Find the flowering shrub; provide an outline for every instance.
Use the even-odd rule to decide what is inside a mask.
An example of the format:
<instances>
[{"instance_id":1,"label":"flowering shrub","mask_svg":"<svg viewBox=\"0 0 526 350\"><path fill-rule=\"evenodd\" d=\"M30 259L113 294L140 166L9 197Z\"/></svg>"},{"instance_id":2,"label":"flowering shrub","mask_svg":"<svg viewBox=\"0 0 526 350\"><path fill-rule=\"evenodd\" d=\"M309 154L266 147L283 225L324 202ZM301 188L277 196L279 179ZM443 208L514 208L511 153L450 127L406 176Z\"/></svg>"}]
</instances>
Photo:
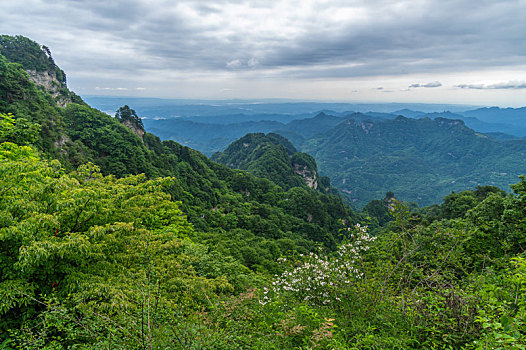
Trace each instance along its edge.
<instances>
[{"instance_id":1,"label":"flowering shrub","mask_svg":"<svg viewBox=\"0 0 526 350\"><path fill-rule=\"evenodd\" d=\"M276 275L271 287L265 287L263 291L263 299L259 301L263 306L272 299L270 295L278 296L286 294L290 294L309 303L323 305L339 301L343 290L353 282L363 277L363 273L360 264L363 253L369 249L369 244L376 239L367 233L367 226L356 225L346 230L351 233L350 238L340 245L335 255L331 256L322 256L321 250L318 254L312 252L306 256L300 255L301 259L292 270L284 272L280 275ZM286 258L277 259L282 263L286 262Z\"/></svg>"}]
</instances>

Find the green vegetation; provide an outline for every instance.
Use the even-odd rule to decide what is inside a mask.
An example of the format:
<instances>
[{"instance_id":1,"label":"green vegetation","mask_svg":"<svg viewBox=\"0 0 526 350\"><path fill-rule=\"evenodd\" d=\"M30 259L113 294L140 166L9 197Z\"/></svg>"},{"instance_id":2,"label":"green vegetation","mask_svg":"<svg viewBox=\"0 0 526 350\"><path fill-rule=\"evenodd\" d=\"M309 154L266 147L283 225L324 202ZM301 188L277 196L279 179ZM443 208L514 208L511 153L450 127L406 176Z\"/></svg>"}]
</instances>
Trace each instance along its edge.
<instances>
[{"instance_id":1,"label":"green vegetation","mask_svg":"<svg viewBox=\"0 0 526 350\"><path fill-rule=\"evenodd\" d=\"M143 123L141 119L134 110L129 107L130 106L125 105L125 106L119 108L114 117L122 123L128 123L135 128L136 128L140 129L144 131L144 127Z\"/></svg>"},{"instance_id":2,"label":"green vegetation","mask_svg":"<svg viewBox=\"0 0 526 350\"><path fill-rule=\"evenodd\" d=\"M301 146L301 150L310 154L316 159L321 173L331 178L333 185L345 193L353 203L360 207L373 199L382 197L386 191L392 191L400 198L423 205L430 205L438 202L451 191L460 191L481 186L491 185L506 189L522 174L526 171L525 162L526 143L522 140L507 141L503 142L475 132L465 126L462 121L439 118L410 119L399 116L394 120L385 120L380 122L348 120L327 132L309 139Z\"/></svg>"},{"instance_id":3,"label":"green vegetation","mask_svg":"<svg viewBox=\"0 0 526 350\"><path fill-rule=\"evenodd\" d=\"M239 122L227 125L211 124L213 119L193 118L176 118L161 120L148 119L146 123L147 129L155 131L162 138L178 140L209 154L226 148L230 143L248 133L276 133L289 139L298 150L309 154L316 159L319 173L331 179L332 186L342 191L348 203L362 207L371 200L381 198L388 191L393 191L402 199L423 206L438 202L451 191L456 192L481 186L491 185L506 189L516 180L517 176L525 172L526 140L505 136L480 134L467 127L461 119L468 125L473 125L475 119L448 112L428 114L401 110L402 113L423 118L411 119L383 113L341 113L336 116L320 113L311 118L294 120L285 124L272 121ZM524 113L523 109L500 109L477 110L489 115L494 112L517 122ZM225 164L235 164L229 159L239 155L243 160L248 156L231 149L223 152L235 154L213 158ZM509 125L510 129L519 130L520 126L516 124ZM265 176L264 170L260 175Z\"/></svg>"},{"instance_id":4,"label":"green vegetation","mask_svg":"<svg viewBox=\"0 0 526 350\"><path fill-rule=\"evenodd\" d=\"M148 338L164 334L169 325L158 325L160 314L177 311L171 307L178 305L191 310L204 303L209 294L231 293L236 290L244 290L254 283L255 275L235 260L208 252L206 247L192 242L188 237L193 235L193 229L170 194L174 181L170 178L149 180L143 175L117 179L113 176L102 177L97 167L89 163L70 174L63 173L57 161L43 162L31 148L3 142L0 157L0 173L2 177L0 211L2 219L0 261L2 275L0 282L1 308L0 336L17 340L17 345L26 348L68 348L78 343L87 348L99 346L115 332L115 338L110 347L139 346L144 340L145 335L140 327L124 329L123 324L145 322L146 312L156 312L148 321L156 324L154 330L149 329Z\"/></svg>"},{"instance_id":5,"label":"green vegetation","mask_svg":"<svg viewBox=\"0 0 526 350\"><path fill-rule=\"evenodd\" d=\"M358 225L342 230L343 240L336 251L327 250L282 257L277 252L273 257L281 272L275 277L251 271L241 263L242 259L195 242L199 235L186 220L178 202L173 201L173 178L148 179L143 175L118 178L101 175L96 165L86 164L69 174L61 170L59 162L42 160L30 147L3 142L0 151L0 172L2 179L0 202L1 228L0 330L4 348L41 349L103 348L172 349L201 348L249 348L272 349L301 347L350 349L401 348L524 348L526 337L525 315L526 267L524 251L526 180L513 186L514 193L506 196L492 191L459 218L434 220L430 225L415 221L403 204L394 201L391 213L394 218L377 238L371 237L366 227ZM230 233L241 248L250 250L250 242L256 238L234 229ZM449 211L460 213L465 204L450 200Z\"/></svg>"},{"instance_id":6,"label":"green vegetation","mask_svg":"<svg viewBox=\"0 0 526 350\"><path fill-rule=\"evenodd\" d=\"M298 152L294 146L283 136L273 133L266 134L260 133L256 134L248 134L233 143L223 152L217 152L210 159L226 165L231 168L245 170L259 177L266 178L272 181L283 188L288 189L299 186L306 186L317 189L323 192L329 192L329 182L327 178L321 180L318 176L316 162L310 155L304 153Z\"/></svg>"},{"instance_id":7,"label":"green vegetation","mask_svg":"<svg viewBox=\"0 0 526 350\"><path fill-rule=\"evenodd\" d=\"M55 75L59 82L65 84L66 82L66 74L57 66L56 66L49 49L45 46L41 46L35 42L25 37L19 35L14 37L6 35L0 35L0 54L7 58L9 61L21 64L26 70L32 70L38 72L49 72Z\"/></svg>"},{"instance_id":8,"label":"green vegetation","mask_svg":"<svg viewBox=\"0 0 526 350\"><path fill-rule=\"evenodd\" d=\"M526 180L522 176L509 195L492 186L450 194L441 205L412 210L388 193L384 200L367 205L367 213L377 227L374 235L340 199L300 185L285 191L271 181L211 161L198 152L147 133L142 140L116 119L82 104L71 103L63 109L27 80L21 68L0 57L4 65L0 94L5 97L6 76L17 77L18 96L13 104L2 103L0 114L0 322L0 349L450 349L526 349ZM47 125L43 115L48 112L53 123ZM54 128L43 134L43 124ZM301 158L308 166L310 158Z\"/></svg>"}]
</instances>

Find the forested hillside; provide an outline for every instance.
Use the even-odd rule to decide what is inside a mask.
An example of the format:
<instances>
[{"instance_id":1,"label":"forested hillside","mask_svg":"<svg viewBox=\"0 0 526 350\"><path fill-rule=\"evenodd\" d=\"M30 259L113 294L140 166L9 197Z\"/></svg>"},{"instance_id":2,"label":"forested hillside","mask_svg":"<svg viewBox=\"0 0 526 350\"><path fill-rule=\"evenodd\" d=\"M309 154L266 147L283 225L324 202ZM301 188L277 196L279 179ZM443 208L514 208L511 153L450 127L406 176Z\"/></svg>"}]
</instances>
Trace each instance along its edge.
<instances>
[{"instance_id":1,"label":"forested hillside","mask_svg":"<svg viewBox=\"0 0 526 350\"><path fill-rule=\"evenodd\" d=\"M516 180L517 176L526 172L526 140L500 141L476 132L466 127L462 121L442 118L431 119L427 118L417 119L399 117L394 120L386 120L381 122L348 120L325 133L312 138L302 145L301 150L314 156L317 161L321 174L330 177L334 185L346 193L358 206L362 206L373 198L382 198L386 191L391 190L400 198L423 205L437 203L450 192L473 188L480 185L492 185L505 188Z\"/></svg>"},{"instance_id":2,"label":"forested hillside","mask_svg":"<svg viewBox=\"0 0 526 350\"><path fill-rule=\"evenodd\" d=\"M307 188L297 188L287 192L277 187L273 182L252 176L244 172L231 170L226 167L211 161L198 152L171 141L161 142L155 135L144 133L139 136L122 124L120 120L109 116L84 104L70 103L64 108L58 107L45 91L31 83L22 69L2 58L2 73L9 78L1 80L18 94L10 98L10 102L0 108L0 112L13 113L14 117L40 124L40 133L34 144L48 157L60 159L67 172L89 161L100 167L102 174L120 176L144 173L149 179L161 176L175 176L173 190L178 200L182 200L185 212L195 227L204 231L211 230L239 229L238 235L253 235L276 239L291 240L293 246L311 250L315 242L322 241L333 246L340 220L356 219L355 214L336 196L323 194ZM259 263L266 254L252 254L249 250L247 259ZM284 252L290 249L287 243L276 251ZM5 87L4 94L11 93ZM11 74L18 79L10 79ZM259 246L263 243L253 243Z\"/></svg>"},{"instance_id":3,"label":"forested hillside","mask_svg":"<svg viewBox=\"0 0 526 350\"><path fill-rule=\"evenodd\" d=\"M257 176L269 179L285 189L289 189L293 187L304 186L323 192L330 192L330 182L328 178L319 177L315 160L310 155L299 152L285 137L272 133L266 135L262 133L248 134L233 143L223 152L219 152L214 154L211 159L220 163L224 164L233 169L237 169L246 170Z\"/></svg>"},{"instance_id":4,"label":"forested hillside","mask_svg":"<svg viewBox=\"0 0 526 350\"><path fill-rule=\"evenodd\" d=\"M448 195L442 205L412 210L389 194L381 201L366 206L368 219L354 213L337 197L300 185L286 191L274 182L213 162L199 152L142 131L139 116L125 105L112 117L75 100L70 93L55 97L32 81L21 60L16 63L0 57L0 349L440 349L526 348L526 260L526 180L522 176L509 194L490 186ZM43 49L27 40L29 52ZM290 146L280 137L278 144L292 152ZM366 224L369 220L376 226L374 235Z\"/></svg>"}]
</instances>

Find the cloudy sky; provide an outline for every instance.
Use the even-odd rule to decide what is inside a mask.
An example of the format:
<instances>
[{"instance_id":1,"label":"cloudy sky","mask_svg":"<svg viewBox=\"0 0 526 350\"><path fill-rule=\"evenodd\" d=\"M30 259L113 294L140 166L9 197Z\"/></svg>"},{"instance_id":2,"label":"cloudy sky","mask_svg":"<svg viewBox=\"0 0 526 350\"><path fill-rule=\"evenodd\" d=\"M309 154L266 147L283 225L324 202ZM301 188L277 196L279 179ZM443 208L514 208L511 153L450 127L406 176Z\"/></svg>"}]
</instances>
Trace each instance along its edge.
<instances>
[{"instance_id":1,"label":"cloudy sky","mask_svg":"<svg viewBox=\"0 0 526 350\"><path fill-rule=\"evenodd\" d=\"M460 103L484 105L526 106L526 0L238 0L0 0L0 33L21 34L49 47L58 65L67 72L69 87L81 95L115 95L184 98L222 99L237 98L285 98L314 100Z\"/></svg>"}]
</instances>

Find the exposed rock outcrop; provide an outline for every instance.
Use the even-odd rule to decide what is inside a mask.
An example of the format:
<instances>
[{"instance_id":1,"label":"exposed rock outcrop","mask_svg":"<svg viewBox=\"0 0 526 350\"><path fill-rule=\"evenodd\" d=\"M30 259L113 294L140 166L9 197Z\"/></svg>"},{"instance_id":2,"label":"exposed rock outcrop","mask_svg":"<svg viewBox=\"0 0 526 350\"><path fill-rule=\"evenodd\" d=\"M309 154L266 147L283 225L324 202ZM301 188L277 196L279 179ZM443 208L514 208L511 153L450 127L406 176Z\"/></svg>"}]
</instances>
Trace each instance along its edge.
<instances>
[{"instance_id":1,"label":"exposed rock outcrop","mask_svg":"<svg viewBox=\"0 0 526 350\"><path fill-rule=\"evenodd\" d=\"M316 170L312 171L305 165L295 164L293 165L294 171L295 173L301 176L304 180L307 186L316 190L318 187L318 176Z\"/></svg>"},{"instance_id":2,"label":"exposed rock outcrop","mask_svg":"<svg viewBox=\"0 0 526 350\"><path fill-rule=\"evenodd\" d=\"M30 80L38 86L43 87L48 93L52 95L56 102L58 106L63 107L72 102L70 98L64 96L61 90L67 89L66 83L58 80L55 71L45 71L39 72L35 70L26 70L29 76Z\"/></svg>"},{"instance_id":3,"label":"exposed rock outcrop","mask_svg":"<svg viewBox=\"0 0 526 350\"><path fill-rule=\"evenodd\" d=\"M145 132L144 128L141 127L137 125L137 124L130 120L123 120L121 123L127 127L138 136L142 139L145 133Z\"/></svg>"},{"instance_id":4,"label":"exposed rock outcrop","mask_svg":"<svg viewBox=\"0 0 526 350\"><path fill-rule=\"evenodd\" d=\"M115 116L123 125L127 127L138 136L142 139L145 133L144 125L141 119L134 110L129 107L128 105L124 105L118 109Z\"/></svg>"}]
</instances>

